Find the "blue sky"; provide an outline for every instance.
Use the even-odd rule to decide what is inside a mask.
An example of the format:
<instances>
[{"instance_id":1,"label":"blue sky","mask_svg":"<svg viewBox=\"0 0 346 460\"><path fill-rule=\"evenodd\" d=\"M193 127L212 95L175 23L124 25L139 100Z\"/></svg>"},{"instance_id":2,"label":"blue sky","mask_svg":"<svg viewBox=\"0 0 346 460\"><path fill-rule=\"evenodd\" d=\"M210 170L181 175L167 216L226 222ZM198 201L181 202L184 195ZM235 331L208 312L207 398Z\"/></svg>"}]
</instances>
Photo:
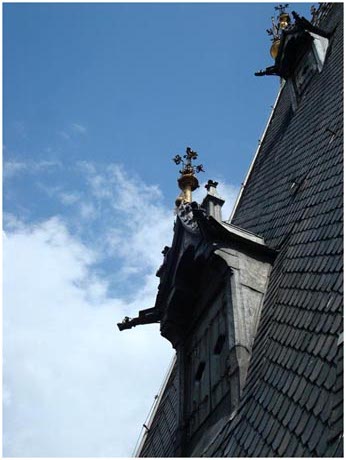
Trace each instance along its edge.
<instances>
[{"instance_id":1,"label":"blue sky","mask_svg":"<svg viewBox=\"0 0 346 460\"><path fill-rule=\"evenodd\" d=\"M114 326L125 315L134 316L139 309L151 307L155 299L158 279L154 275L161 262L161 249L171 243L178 170L171 160L176 153L183 154L187 145L197 151L206 171L199 176L202 185L210 178L220 181L220 193L226 200L224 218L228 218L231 208L257 147L279 87L277 77L255 77L254 72L273 64L269 54L270 42L265 30L270 26L275 4L244 3L174 4L3 4L4 189L4 394L3 447L5 456L129 456L172 357L171 345L160 337L157 324L119 333ZM292 4L291 8L309 19L310 4ZM195 196L200 201L205 189L201 187Z\"/></svg>"}]
</instances>

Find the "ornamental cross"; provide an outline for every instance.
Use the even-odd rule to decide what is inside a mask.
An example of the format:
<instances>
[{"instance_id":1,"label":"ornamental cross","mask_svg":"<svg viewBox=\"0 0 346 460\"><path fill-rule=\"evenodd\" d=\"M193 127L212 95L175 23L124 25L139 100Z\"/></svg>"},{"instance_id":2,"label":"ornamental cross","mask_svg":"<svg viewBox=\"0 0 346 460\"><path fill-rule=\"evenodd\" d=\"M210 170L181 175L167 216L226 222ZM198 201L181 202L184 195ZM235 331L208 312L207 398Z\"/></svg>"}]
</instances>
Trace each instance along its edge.
<instances>
[{"instance_id":1,"label":"ornamental cross","mask_svg":"<svg viewBox=\"0 0 346 460\"><path fill-rule=\"evenodd\" d=\"M178 180L179 187L182 191L175 201L177 208L182 204L191 203L192 201L192 192L199 187L199 183L197 177L196 179L195 173L204 172L203 165L193 165L192 161L197 159L198 154L189 147L186 148L186 153L183 158L179 155L176 155L172 160L178 165L182 164L182 168L179 172L182 174Z\"/></svg>"},{"instance_id":2,"label":"ornamental cross","mask_svg":"<svg viewBox=\"0 0 346 460\"><path fill-rule=\"evenodd\" d=\"M182 169L179 171L182 175L198 173L202 171L203 172L204 172L203 165L201 164L196 166L192 164L192 160L196 160L198 156L197 152L193 151L190 147L187 147L185 156L184 157L186 161L185 162L181 156L177 154L173 159L173 160L177 165L182 164Z\"/></svg>"},{"instance_id":3,"label":"ornamental cross","mask_svg":"<svg viewBox=\"0 0 346 460\"><path fill-rule=\"evenodd\" d=\"M288 8L289 4L280 4L277 6L273 8L277 11L279 11L279 14L282 14L286 12L286 8Z\"/></svg>"}]
</instances>

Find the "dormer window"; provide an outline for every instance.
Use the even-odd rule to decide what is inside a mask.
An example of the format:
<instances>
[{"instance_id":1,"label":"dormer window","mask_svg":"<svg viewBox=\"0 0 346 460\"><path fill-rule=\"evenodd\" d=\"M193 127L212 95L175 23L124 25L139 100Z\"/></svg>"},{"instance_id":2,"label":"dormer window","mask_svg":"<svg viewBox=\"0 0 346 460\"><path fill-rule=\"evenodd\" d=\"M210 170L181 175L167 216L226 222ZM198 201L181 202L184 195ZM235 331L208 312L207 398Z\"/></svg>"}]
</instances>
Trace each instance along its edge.
<instances>
[{"instance_id":1,"label":"dormer window","mask_svg":"<svg viewBox=\"0 0 346 460\"><path fill-rule=\"evenodd\" d=\"M275 64L263 71L254 74L258 76L269 75L276 75L281 77L289 85L293 110L295 110L303 94L307 88L312 78L317 72L321 72L324 64L329 43L329 34L325 32L304 18L293 12L294 24L286 18L290 16L284 10L286 6L282 5L276 8L280 10L277 24L273 23L273 28L266 31L272 36L271 56L275 59Z\"/></svg>"},{"instance_id":2,"label":"dormer window","mask_svg":"<svg viewBox=\"0 0 346 460\"><path fill-rule=\"evenodd\" d=\"M300 59L293 67L293 72L291 77L287 76L288 85L291 85L291 92L293 110L295 110L301 97L308 86L312 78L317 72L321 72L324 64L329 41L328 39L310 32L307 35L308 46L305 46L305 51Z\"/></svg>"},{"instance_id":3,"label":"dormer window","mask_svg":"<svg viewBox=\"0 0 346 460\"><path fill-rule=\"evenodd\" d=\"M329 41L328 38L321 36L311 32L310 34L313 38L313 44L312 48L319 72L321 72L325 61L327 50L329 45Z\"/></svg>"},{"instance_id":4,"label":"dormer window","mask_svg":"<svg viewBox=\"0 0 346 460\"><path fill-rule=\"evenodd\" d=\"M297 67L293 75L292 79L295 91L298 97L301 96L313 76L317 70L317 63L313 52L311 48L303 57Z\"/></svg>"}]
</instances>

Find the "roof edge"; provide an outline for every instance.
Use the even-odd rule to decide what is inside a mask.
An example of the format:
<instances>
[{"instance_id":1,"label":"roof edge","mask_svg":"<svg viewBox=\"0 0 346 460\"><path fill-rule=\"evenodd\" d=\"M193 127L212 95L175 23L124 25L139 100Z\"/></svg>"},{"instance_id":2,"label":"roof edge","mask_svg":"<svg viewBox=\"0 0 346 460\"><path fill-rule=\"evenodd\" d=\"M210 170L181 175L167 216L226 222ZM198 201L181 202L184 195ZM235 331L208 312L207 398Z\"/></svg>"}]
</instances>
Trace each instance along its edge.
<instances>
[{"instance_id":1,"label":"roof edge","mask_svg":"<svg viewBox=\"0 0 346 460\"><path fill-rule=\"evenodd\" d=\"M164 393L167 387L170 378L174 369L177 359L176 353L174 354L165 376L163 383L162 383L156 398L155 397L154 403L149 411L146 421L143 425L145 431L142 435L140 434L132 456L134 458L139 458L141 452L144 446L147 436L146 436L151 427L155 417Z\"/></svg>"},{"instance_id":2,"label":"roof edge","mask_svg":"<svg viewBox=\"0 0 346 460\"><path fill-rule=\"evenodd\" d=\"M240 202L245 186L246 186L254 166L256 160L259 153L273 116L283 89L285 85L285 81L283 79L283 84L281 84L275 101L271 112L269 116L265 127L261 137L257 148L247 173L243 182L233 207L230 217L224 222L231 224L232 220Z\"/></svg>"}]
</instances>

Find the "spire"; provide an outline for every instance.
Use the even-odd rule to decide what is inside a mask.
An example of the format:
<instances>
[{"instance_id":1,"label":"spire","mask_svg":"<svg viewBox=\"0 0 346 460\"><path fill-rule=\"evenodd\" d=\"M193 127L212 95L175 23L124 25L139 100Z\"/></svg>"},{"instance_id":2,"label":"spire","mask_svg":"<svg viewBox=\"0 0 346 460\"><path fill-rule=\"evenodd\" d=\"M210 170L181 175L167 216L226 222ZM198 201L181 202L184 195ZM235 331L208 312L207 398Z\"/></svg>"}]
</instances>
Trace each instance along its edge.
<instances>
[{"instance_id":1,"label":"spire","mask_svg":"<svg viewBox=\"0 0 346 460\"><path fill-rule=\"evenodd\" d=\"M177 165L182 164L182 169L179 171L181 175L178 181L179 187L182 191L175 201L176 206L179 207L183 203L190 203L192 200L192 192L199 187L199 183L195 173L204 172L203 165L201 164L196 166L192 165L192 161L197 159L198 154L189 147L187 147L185 156L184 154L185 162L180 155L176 155L173 160Z\"/></svg>"}]
</instances>

